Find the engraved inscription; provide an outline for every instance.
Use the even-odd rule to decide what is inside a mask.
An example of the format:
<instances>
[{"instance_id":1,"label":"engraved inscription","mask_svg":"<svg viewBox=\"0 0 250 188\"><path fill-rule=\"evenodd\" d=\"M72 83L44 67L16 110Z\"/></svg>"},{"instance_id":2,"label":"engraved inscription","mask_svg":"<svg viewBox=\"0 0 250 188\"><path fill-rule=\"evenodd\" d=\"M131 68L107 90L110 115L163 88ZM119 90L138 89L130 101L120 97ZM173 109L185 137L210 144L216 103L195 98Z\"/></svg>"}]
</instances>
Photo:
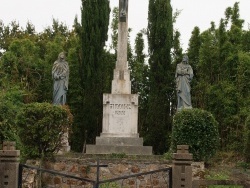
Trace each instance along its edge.
<instances>
[{"instance_id":1,"label":"engraved inscription","mask_svg":"<svg viewBox=\"0 0 250 188\"><path fill-rule=\"evenodd\" d=\"M126 115L126 111L115 111L115 115L122 115L120 116L125 115Z\"/></svg>"},{"instance_id":2,"label":"engraved inscription","mask_svg":"<svg viewBox=\"0 0 250 188\"><path fill-rule=\"evenodd\" d=\"M131 109L131 104L110 104L110 109L119 110L126 110L129 109L127 110Z\"/></svg>"}]
</instances>

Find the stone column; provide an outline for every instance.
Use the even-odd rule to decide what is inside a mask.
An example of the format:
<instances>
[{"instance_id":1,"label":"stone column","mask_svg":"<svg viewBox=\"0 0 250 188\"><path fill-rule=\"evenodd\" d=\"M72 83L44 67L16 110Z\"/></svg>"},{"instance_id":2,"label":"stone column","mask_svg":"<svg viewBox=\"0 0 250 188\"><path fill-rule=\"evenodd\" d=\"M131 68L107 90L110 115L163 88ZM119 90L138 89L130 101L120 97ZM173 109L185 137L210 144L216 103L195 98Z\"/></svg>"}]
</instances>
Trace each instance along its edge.
<instances>
[{"instance_id":1,"label":"stone column","mask_svg":"<svg viewBox=\"0 0 250 188\"><path fill-rule=\"evenodd\" d=\"M15 142L3 142L3 147L1 151L0 149L0 187L3 188L17 188L18 186L18 179L19 161L20 151L15 149Z\"/></svg>"},{"instance_id":2,"label":"stone column","mask_svg":"<svg viewBox=\"0 0 250 188\"><path fill-rule=\"evenodd\" d=\"M172 175L173 181L173 188L192 188L192 171L191 162L192 164L193 155L189 153L188 148L189 150L189 146L187 145L178 145L177 148L177 153L174 153L173 156L173 168L172 166L173 173L173 177Z\"/></svg>"}]
</instances>

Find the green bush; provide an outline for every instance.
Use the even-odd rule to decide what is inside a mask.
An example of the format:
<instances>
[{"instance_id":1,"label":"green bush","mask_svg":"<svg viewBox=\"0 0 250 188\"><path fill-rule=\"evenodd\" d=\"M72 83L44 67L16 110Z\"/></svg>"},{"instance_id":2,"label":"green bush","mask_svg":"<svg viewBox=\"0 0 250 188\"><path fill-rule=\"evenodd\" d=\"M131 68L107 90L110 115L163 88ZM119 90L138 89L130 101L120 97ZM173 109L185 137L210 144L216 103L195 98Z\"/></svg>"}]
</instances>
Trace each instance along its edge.
<instances>
[{"instance_id":1,"label":"green bush","mask_svg":"<svg viewBox=\"0 0 250 188\"><path fill-rule=\"evenodd\" d=\"M245 158L247 163L250 163L250 116L248 116L245 122L245 129L244 134L245 134L244 138L245 136L244 152Z\"/></svg>"},{"instance_id":2,"label":"green bush","mask_svg":"<svg viewBox=\"0 0 250 188\"><path fill-rule=\"evenodd\" d=\"M177 151L176 150L177 145L189 145L189 150L193 155L195 161L206 161L210 158L215 154L218 147L219 142L218 123L214 118L212 114L207 111L198 109L186 109L182 110L175 115L173 120L172 143L171 147L173 151Z\"/></svg>"},{"instance_id":3,"label":"green bush","mask_svg":"<svg viewBox=\"0 0 250 188\"><path fill-rule=\"evenodd\" d=\"M32 103L24 106L22 110L18 113L17 118L17 124L19 128L19 136L22 143L24 147L24 157L35 158L39 158L51 156L55 152L59 149L61 145L62 133L68 128L71 123L68 114L67 110L61 106L55 106L51 104L47 103Z\"/></svg>"}]
</instances>

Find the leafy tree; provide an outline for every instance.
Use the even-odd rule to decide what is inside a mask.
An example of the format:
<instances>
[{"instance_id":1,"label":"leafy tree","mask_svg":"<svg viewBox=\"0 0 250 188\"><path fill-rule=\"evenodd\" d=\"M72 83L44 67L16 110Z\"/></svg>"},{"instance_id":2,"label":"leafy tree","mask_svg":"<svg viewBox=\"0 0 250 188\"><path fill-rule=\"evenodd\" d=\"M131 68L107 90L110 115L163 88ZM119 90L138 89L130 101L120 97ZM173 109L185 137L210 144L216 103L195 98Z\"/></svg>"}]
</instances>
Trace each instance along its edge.
<instances>
[{"instance_id":1,"label":"leafy tree","mask_svg":"<svg viewBox=\"0 0 250 188\"><path fill-rule=\"evenodd\" d=\"M190 38L189 42L189 46L187 54L189 58L189 62L192 67L194 73L194 77L192 81L192 106L195 107L200 106L201 101L199 101L200 97L199 96L200 94L198 85L199 79L199 72L198 68L199 60L199 56L201 45L200 29L197 27L195 27L192 32L191 38Z\"/></svg>"},{"instance_id":2,"label":"leafy tree","mask_svg":"<svg viewBox=\"0 0 250 188\"><path fill-rule=\"evenodd\" d=\"M138 123L139 131L142 136L144 136L144 131L143 133L146 118L147 114L148 94L149 87L148 82L149 78L148 77L148 70L149 72L148 66L146 63L146 54L144 53L145 47L143 36L145 34L144 31L142 31L138 33L137 34L135 41L135 54L134 54L130 69L131 69L132 94L133 93L135 93L139 94L139 106Z\"/></svg>"},{"instance_id":3,"label":"leafy tree","mask_svg":"<svg viewBox=\"0 0 250 188\"><path fill-rule=\"evenodd\" d=\"M242 50L246 52L249 51L250 51L250 30L246 31L243 31L242 36L242 43L241 41L242 45Z\"/></svg>"},{"instance_id":4,"label":"leafy tree","mask_svg":"<svg viewBox=\"0 0 250 188\"><path fill-rule=\"evenodd\" d=\"M192 32L192 35L189 41L189 46L187 55L188 55L190 62L191 65L193 69L195 76L198 71L197 68L199 61L199 53L201 45L200 29L197 27L195 27Z\"/></svg>"},{"instance_id":5,"label":"leafy tree","mask_svg":"<svg viewBox=\"0 0 250 188\"><path fill-rule=\"evenodd\" d=\"M20 109L22 107L23 103L24 92L22 91L17 87L10 89L0 92L0 143L5 140L14 141L16 141L18 147L20 146L20 142L17 134L17 130L18 130L15 123L15 118L14 118Z\"/></svg>"},{"instance_id":6,"label":"leafy tree","mask_svg":"<svg viewBox=\"0 0 250 188\"><path fill-rule=\"evenodd\" d=\"M183 53L183 49L181 47L180 40L180 36L181 36L179 31L177 29L174 33L173 41L172 56L172 63L173 67L177 67L175 66L182 61ZM176 95L172 97L170 103L171 101L171 116L173 116L176 111L177 102L177 98L175 97ZM174 79L174 78L175 77L171 78Z\"/></svg>"},{"instance_id":7,"label":"leafy tree","mask_svg":"<svg viewBox=\"0 0 250 188\"><path fill-rule=\"evenodd\" d=\"M8 50L8 48L12 41L16 39L21 38L23 35L23 31L20 27L18 23L15 21L13 21L8 25L6 27L2 21L0 21L0 49L4 51Z\"/></svg>"},{"instance_id":8,"label":"leafy tree","mask_svg":"<svg viewBox=\"0 0 250 188\"><path fill-rule=\"evenodd\" d=\"M244 153L246 160L246 162L250 163L250 152L249 154L250 146L250 117L249 115L245 122L245 126L244 131L245 131L244 135L245 139L244 148Z\"/></svg>"},{"instance_id":9,"label":"leafy tree","mask_svg":"<svg viewBox=\"0 0 250 188\"><path fill-rule=\"evenodd\" d=\"M43 68L42 61L39 56L39 49L34 42L28 39L15 39L10 45L8 51L4 53L3 57L1 59L1 68L5 74L4 79L8 80L10 86L11 84L18 85L22 90L26 91L26 95L25 99L27 103L28 102L37 100L37 94L40 82L41 82L41 76Z\"/></svg>"},{"instance_id":10,"label":"leafy tree","mask_svg":"<svg viewBox=\"0 0 250 188\"><path fill-rule=\"evenodd\" d=\"M227 8L225 12L225 19L221 19L218 29L212 21L211 27L207 30L200 34L194 29L192 37L190 40L188 52L191 59L190 63L195 62L194 69L197 69L195 76L198 82L194 82L193 93L194 93L193 97L196 107L202 108L212 112L219 123L219 131L221 139L221 147L228 150L239 151L240 146L243 144L243 131L244 122L247 116L249 101L249 96L244 95L249 92L247 88L249 88L248 84L249 80L248 72L249 62L248 46L245 41L247 41L248 32L244 31L242 27L244 20L240 19L238 2L232 7Z\"/></svg>"},{"instance_id":11,"label":"leafy tree","mask_svg":"<svg viewBox=\"0 0 250 188\"><path fill-rule=\"evenodd\" d=\"M118 38L118 28L119 18L118 20L119 16L119 8L117 7L115 7L112 12L112 16L113 18L111 23L111 27L112 31L111 38L112 40L111 49L115 51L115 55L117 54L117 50Z\"/></svg>"},{"instance_id":12,"label":"leafy tree","mask_svg":"<svg viewBox=\"0 0 250 188\"><path fill-rule=\"evenodd\" d=\"M149 82L150 86L149 95L148 111L147 116L147 125L145 128L145 143L148 145L153 145L155 155L156 154L160 154L167 150L168 143L168 139L170 134L171 128L170 105L171 99L173 96L173 87L174 69L171 63L171 50L173 43L173 31L172 8L169 1L163 0L149 0L148 25L148 31L149 65L150 66L149 73Z\"/></svg>"},{"instance_id":13,"label":"leafy tree","mask_svg":"<svg viewBox=\"0 0 250 188\"><path fill-rule=\"evenodd\" d=\"M172 52L173 58L173 62L175 65L180 62L182 61L182 59L183 49L181 48L180 39L181 34L180 33L177 29L174 33L173 42L173 48Z\"/></svg>"},{"instance_id":14,"label":"leafy tree","mask_svg":"<svg viewBox=\"0 0 250 188\"><path fill-rule=\"evenodd\" d=\"M77 24L69 37L67 47L68 45L68 49L67 60L69 63L70 75L69 79L70 87L68 92L67 95L68 104L72 113L74 116L74 120L72 126L72 132L70 144L71 144L73 150L77 150L80 151L79 145L83 146L82 145L82 142L78 140L82 140L82 131L78 129L82 123L83 119L82 118L83 110L82 112L83 100L83 93L81 80L80 69L80 37L77 33Z\"/></svg>"},{"instance_id":15,"label":"leafy tree","mask_svg":"<svg viewBox=\"0 0 250 188\"><path fill-rule=\"evenodd\" d=\"M35 27L31 22L27 22L25 31L24 32L29 35L35 35L36 34Z\"/></svg>"}]
</instances>

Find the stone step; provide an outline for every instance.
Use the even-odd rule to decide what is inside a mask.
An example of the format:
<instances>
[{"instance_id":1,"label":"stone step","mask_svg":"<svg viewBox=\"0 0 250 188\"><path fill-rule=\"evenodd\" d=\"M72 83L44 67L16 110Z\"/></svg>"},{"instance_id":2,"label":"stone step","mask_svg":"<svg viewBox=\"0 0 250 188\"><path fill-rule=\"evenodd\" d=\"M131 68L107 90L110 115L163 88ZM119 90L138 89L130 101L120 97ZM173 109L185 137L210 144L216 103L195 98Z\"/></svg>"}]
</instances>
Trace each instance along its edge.
<instances>
[{"instance_id":1,"label":"stone step","mask_svg":"<svg viewBox=\"0 0 250 188\"><path fill-rule=\"evenodd\" d=\"M143 146L143 138L126 137L96 137L96 145L104 145L121 146Z\"/></svg>"},{"instance_id":2,"label":"stone step","mask_svg":"<svg viewBox=\"0 0 250 188\"><path fill-rule=\"evenodd\" d=\"M86 154L110 154L114 153L118 154L120 153L124 153L127 155L152 155L152 146L128 146L104 145L86 145Z\"/></svg>"}]
</instances>

